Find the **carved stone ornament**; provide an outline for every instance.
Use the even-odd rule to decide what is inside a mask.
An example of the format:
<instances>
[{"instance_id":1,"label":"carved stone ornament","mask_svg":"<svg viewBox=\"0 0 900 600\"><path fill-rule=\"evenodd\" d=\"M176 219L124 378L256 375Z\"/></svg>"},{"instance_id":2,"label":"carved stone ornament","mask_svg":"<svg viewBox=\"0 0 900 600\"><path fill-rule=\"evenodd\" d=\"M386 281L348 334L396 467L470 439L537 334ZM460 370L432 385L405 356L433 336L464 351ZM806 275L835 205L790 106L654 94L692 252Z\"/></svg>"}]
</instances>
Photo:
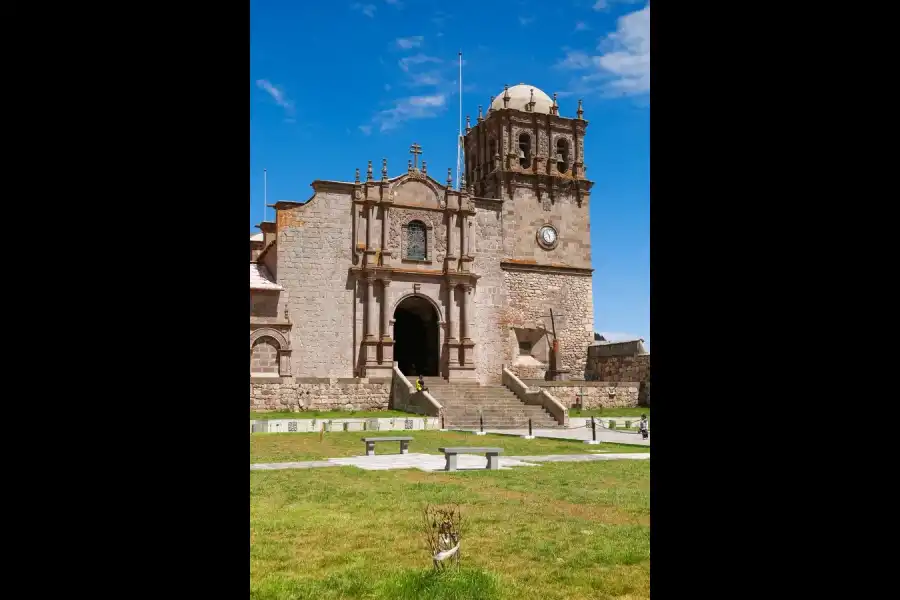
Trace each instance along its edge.
<instances>
[{"instance_id":1,"label":"carved stone ornament","mask_svg":"<svg viewBox=\"0 0 900 600\"><path fill-rule=\"evenodd\" d=\"M361 188L357 188L354 193L354 197L358 200L362 198L362 190Z\"/></svg>"}]
</instances>

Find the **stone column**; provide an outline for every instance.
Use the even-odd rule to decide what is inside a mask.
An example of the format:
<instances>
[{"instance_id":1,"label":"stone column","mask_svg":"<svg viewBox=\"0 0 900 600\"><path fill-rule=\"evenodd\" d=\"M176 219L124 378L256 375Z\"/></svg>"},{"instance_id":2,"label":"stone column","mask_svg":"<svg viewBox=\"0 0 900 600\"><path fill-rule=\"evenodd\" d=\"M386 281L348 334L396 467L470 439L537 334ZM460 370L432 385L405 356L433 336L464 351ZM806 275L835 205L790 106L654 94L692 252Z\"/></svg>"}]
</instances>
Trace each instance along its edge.
<instances>
[{"instance_id":1,"label":"stone column","mask_svg":"<svg viewBox=\"0 0 900 600\"><path fill-rule=\"evenodd\" d=\"M370 276L365 277L366 287L366 308L365 331L365 336L366 340L371 340L374 338L373 327L375 320L375 302L373 286L374 282L373 278Z\"/></svg>"},{"instance_id":2,"label":"stone column","mask_svg":"<svg viewBox=\"0 0 900 600\"><path fill-rule=\"evenodd\" d=\"M471 315L469 297L470 299L471 285L469 284L463 284L463 296L461 305L460 328L460 337L462 341L467 342L471 341L469 336Z\"/></svg>"},{"instance_id":3,"label":"stone column","mask_svg":"<svg viewBox=\"0 0 900 600\"><path fill-rule=\"evenodd\" d=\"M372 241L371 237L372 233L372 210L371 210L374 205L370 204L364 206L368 209L366 212L366 251L370 250L372 246Z\"/></svg>"},{"instance_id":4,"label":"stone column","mask_svg":"<svg viewBox=\"0 0 900 600\"><path fill-rule=\"evenodd\" d=\"M390 335L388 329L389 294L389 288L391 280L383 277L382 282L382 291L381 314L381 339L390 339Z\"/></svg>"},{"instance_id":5,"label":"stone column","mask_svg":"<svg viewBox=\"0 0 900 600\"><path fill-rule=\"evenodd\" d=\"M382 232L381 244L382 258L382 263L384 266L388 266L390 261L389 260L390 255L388 249L390 222L390 211L388 205L383 205Z\"/></svg>"},{"instance_id":6,"label":"stone column","mask_svg":"<svg viewBox=\"0 0 900 600\"><path fill-rule=\"evenodd\" d=\"M447 253L448 257L457 257L455 244L456 238L455 232L456 226L456 214L452 212L449 213L448 226L448 251Z\"/></svg>"},{"instance_id":7,"label":"stone column","mask_svg":"<svg viewBox=\"0 0 900 600\"><path fill-rule=\"evenodd\" d=\"M468 256L468 245L467 226L468 218L465 213L460 213L461 244L461 256Z\"/></svg>"},{"instance_id":8,"label":"stone column","mask_svg":"<svg viewBox=\"0 0 900 600\"><path fill-rule=\"evenodd\" d=\"M447 326L447 339L448 343L455 343L457 340L457 334L456 330L458 321L455 303L455 294L456 284L448 284L447 299L448 297L446 318Z\"/></svg>"},{"instance_id":9,"label":"stone column","mask_svg":"<svg viewBox=\"0 0 900 600\"><path fill-rule=\"evenodd\" d=\"M465 256L469 257L472 256L472 247L473 245L471 225L472 223L471 218L467 215L464 222L465 226L468 230L465 238L466 242L465 247Z\"/></svg>"},{"instance_id":10,"label":"stone column","mask_svg":"<svg viewBox=\"0 0 900 600\"><path fill-rule=\"evenodd\" d=\"M390 308L389 291L391 280L388 278L382 278L382 301L381 324L381 351L380 364L385 376L389 377L393 362L393 348L394 342L390 334L389 325L389 312Z\"/></svg>"}]
</instances>

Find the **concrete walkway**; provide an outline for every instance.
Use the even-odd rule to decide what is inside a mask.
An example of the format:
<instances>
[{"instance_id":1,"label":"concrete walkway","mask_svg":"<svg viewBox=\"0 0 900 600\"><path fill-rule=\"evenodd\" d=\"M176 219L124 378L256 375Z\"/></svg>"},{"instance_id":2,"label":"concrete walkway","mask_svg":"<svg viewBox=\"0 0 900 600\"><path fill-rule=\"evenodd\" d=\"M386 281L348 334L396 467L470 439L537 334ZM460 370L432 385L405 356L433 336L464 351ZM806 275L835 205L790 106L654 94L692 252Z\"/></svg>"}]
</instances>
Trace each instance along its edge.
<instances>
[{"instance_id":1,"label":"concrete walkway","mask_svg":"<svg viewBox=\"0 0 900 600\"><path fill-rule=\"evenodd\" d=\"M342 466L353 466L366 470L382 470L416 468L425 471L444 471L445 459L443 455L415 453L403 454L391 454L334 458L323 461L290 462L280 463L258 463L250 465L250 470L269 470L302 469ZM535 463L550 462L573 462L629 459L636 460L649 460L650 453L597 453L589 454L499 457L499 468L503 470L515 467L539 466ZM483 455L467 454L459 454L458 459L458 470L484 470L486 466L486 459Z\"/></svg>"},{"instance_id":2,"label":"concrete walkway","mask_svg":"<svg viewBox=\"0 0 900 600\"><path fill-rule=\"evenodd\" d=\"M639 433L633 433L606 429L597 426L597 440L603 442L609 442L650 447L650 438L644 440ZM578 440L592 440L592 432L591 428L553 429L543 429L535 428L531 431L535 437L542 438ZM491 434L512 435L520 437L528 434L528 429L486 429L485 432ZM477 429L458 429L458 431L477 431Z\"/></svg>"}]
</instances>

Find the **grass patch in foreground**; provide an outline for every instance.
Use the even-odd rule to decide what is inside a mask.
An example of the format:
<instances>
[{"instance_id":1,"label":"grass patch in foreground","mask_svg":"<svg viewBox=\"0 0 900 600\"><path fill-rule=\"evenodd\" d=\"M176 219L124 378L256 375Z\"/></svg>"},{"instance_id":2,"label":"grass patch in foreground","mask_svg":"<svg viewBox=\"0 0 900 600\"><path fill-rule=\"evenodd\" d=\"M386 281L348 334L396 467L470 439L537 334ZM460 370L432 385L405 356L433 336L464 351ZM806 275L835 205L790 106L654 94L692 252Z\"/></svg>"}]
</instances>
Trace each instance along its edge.
<instances>
[{"instance_id":1,"label":"grass patch in foreground","mask_svg":"<svg viewBox=\"0 0 900 600\"><path fill-rule=\"evenodd\" d=\"M420 417L423 415L394 410L385 410L381 411L314 411L286 412L280 411L266 412L250 411L250 420L299 419L316 419L320 420L335 419L360 418L389 418L396 417L403 418Z\"/></svg>"},{"instance_id":2,"label":"grass patch in foreground","mask_svg":"<svg viewBox=\"0 0 900 600\"><path fill-rule=\"evenodd\" d=\"M365 471L349 467L250 473L250 597L257 600L318 599L401 599L508 600L649 599L650 540L649 495L650 465L645 461L607 461L584 463L551 463L505 471L466 471L455 473L427 473L415 470ZM427 503L460 504L463 520L462 571L434 575L421 531L422 508Z\"/></svg>"},{"instance_id":3,"label":"grass patch in foreground","mask_svg":"<svg viewBox=\"0 0 900 600\"><path fill-rule=\"evenodd\" d=\"M489 434L477 437L474 433L460 432L418 431L401 431L379 432L339 432L325 433L320 442L320 433L255 433L250 435L250 463L302 461L351 456L365 455L365 444L361 441L362 437L410 435L414 438L409 447L411 453L441 454L437 448L445 446L490 446L503 448L505 456L517 456L560 454L581 454L601 450L616 452L648 452L648 447L642 446L608 443L588 445L579 440L563 440L540 438L532 440L525 440L519 437ZM376 454L399 454L399 442L383 442L376 444Z\"/></svg>"},{"instance_id":4,"label":"grass patch in foreground","mask_svg":"<svg viewBox=\"0 0 900 600\"><path fill-rule=\"evenodd\" d=\"M578 417L582 418L591 416L607 418L626 417L634 417L635 422L639 420L642 414L646 414L649 422L651 416L649 407L628 407L626 408L580 409L570 409L569 414L570 418L574 418Z\"/></svg>"}]
</instances>

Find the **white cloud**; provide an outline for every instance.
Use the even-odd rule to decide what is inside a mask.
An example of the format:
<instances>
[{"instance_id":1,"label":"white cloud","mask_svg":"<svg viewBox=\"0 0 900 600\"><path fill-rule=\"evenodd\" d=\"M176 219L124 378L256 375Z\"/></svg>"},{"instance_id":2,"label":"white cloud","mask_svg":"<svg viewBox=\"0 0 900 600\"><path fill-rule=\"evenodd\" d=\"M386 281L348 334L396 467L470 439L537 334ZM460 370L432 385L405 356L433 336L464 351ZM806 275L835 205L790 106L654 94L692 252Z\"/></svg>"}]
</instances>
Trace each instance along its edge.
<instances>
[{"instance_id":1,"label":"white cloud","mask_svg":"<svg viewBox=\"0 0 900 600\"><path fill-rule=\"evenodd\" d=\"M396 41L397 46L402 49L409 49L421 46L424 39L423 36L412 36L407 38L397 38Z\"/></svg>"},{"instance_id":2,"label":"white cloud","mask_svg":"<svg viewBox=\"0 0 900 600\"><path fill-rule=\"evenodd\" d=\"M265 79L261 79L256 81L257 86L269 94L277 104L283 108L288 115L292 115L294 106L292 101L288 99L285 92L279 87L273 84L269 81Z\"/></svg>"},{"instance_id":3,"label":"white cloud","mask_svg":"<svg viewBox=\"0 0 900 600\"><path fill-rule=\"evenodd\" d=\"M526 26L533 22L535 20L534 17L529 17L519 16L519 21L522 26Z\"/></svg>"},{"instance_id":4,"label":"white cloud","mask_svg":"<svg viewBox=\"0 0 900 600\"><path fill-rule=\"evenodd\" d=\"M392 5L399 7L403 6L402 5L400 1L401 0L385 0L387 4Z\"/></svg>"},{"instance_id":5,"label":"white cloud","mask_svg":"<svg viewBox=\"0 0 900 600\"><path fill-rule=\"evenodd\" d=\"M445 110L446 98L444 94L436 94L428 96L414 96L397 100L394 107L380 112L375 115L373 122L379 125L379 131L385 132L395 128L406 121L427 118L433 118Z\"/></svg>"},{"instance_id":6,"label":"white cloud","mask_svg":"<svg viewBox=\"0 0 900 600\"><path fill-rule=\"evenodd\" d=\"M590 68L594 63L591 56L582 51L567 51L566 58L557 63L558 68L578 70Z\"/></svg>"},{"instance_id":7,"label":"white cloud","mask_svg":"<svg viewBox=\"0 0 900 600\"><path fill-rule=\"evenodd\" d=\"M390 91L391 89L391 85L386 83L385 85L384 83L384 90L386 91Z\"/></svg>"},{"instance_id":8,"label":"white cloud","mask_svg":"<svg viewBox=\"0 0 900 600\"><path fill-rule=\"evenodd\" d=\"M593 6L593 10L598 11L604 11L609 8L613 4L634 4L642 2L642 0L597 0Z\"/></svg>"},{"instance_id":9,"label":"white cloud","mask_svg":"<svg viewBox=\"0 0 900 600\"><path fill-rule=\"evenodd\" d=\"M585 31L590 29L589 25L583 22L577 22L575 27L575 31Z\"/></svg>"},{"instance_id":10,"label":"white cloud","mask_svg":"<svg viewBox=\"0 0 900 600\"><path fill-rule=\"evenodd\" d=\"M431 85L436 86L441 84L443 80L439 73L433 72L427 72L429 73L411 74L411 81L409 85L414 86L427 86Z\"/></svg>"},{"instance_id":11,"label":"white cloud","mask_svg":"<svg viewBox=\"0 0 900 600\"><path fill-rule=\"evenodd\" d=\"M428 63L442 63L441 59L429 56L419 53L420 54L402 58L398 63L400 67L404 72L408 72L410 66Z\"/></svg>"},{"instance_id":12,"label":"white cloud","mask_svg":"<svg viewBox=\"0 0 900 600\"><path fill-rule=\"evenodd\" d=\"M582 51L567 51L566 57L556 64L559 68L586 72L572 83L572 93L587 94L598 92L609 95L623 95L632 96L650 93L650 3L642 9L626 14L618 19L616 31L603 38L597 48L602 54L591 56Z\"/></svg>"},{"instance_id":13,"label":"white cloud","mask_svg":"<svg viewBox=\"0 0 900 600\"><path fill-rule=\"evenodd\" d=\"M610 87L625 94L635 94L648 93L650 89L650 3L643 9L623 16L619 18L616 32L610 34L601 44L600 48L609 48L607 52L597 58L597 64L600 68L613 75L614 79L610 83Z\"/></svg>"},{"instance_id":14,"label":"white cloud","mask_svg":"<svg viewBox=\"0 0 900 600\"><path fill-rule=\"evenodd\" d=\"M368 4L355 3L351 5L351 9L356 10L369 17L374 18L376 6Z\"/></svg>"},{"instance_id":15,"label":"white cloud","mask_svg":"<svg viewBox=\"0 0 900 600\"><path fill-rule=\"evenodd\" d=\"M371 134L372 126L370 125L361 125L360 124L359 129L363 134L367 136Z\"/></svg>"}]
</instances>

